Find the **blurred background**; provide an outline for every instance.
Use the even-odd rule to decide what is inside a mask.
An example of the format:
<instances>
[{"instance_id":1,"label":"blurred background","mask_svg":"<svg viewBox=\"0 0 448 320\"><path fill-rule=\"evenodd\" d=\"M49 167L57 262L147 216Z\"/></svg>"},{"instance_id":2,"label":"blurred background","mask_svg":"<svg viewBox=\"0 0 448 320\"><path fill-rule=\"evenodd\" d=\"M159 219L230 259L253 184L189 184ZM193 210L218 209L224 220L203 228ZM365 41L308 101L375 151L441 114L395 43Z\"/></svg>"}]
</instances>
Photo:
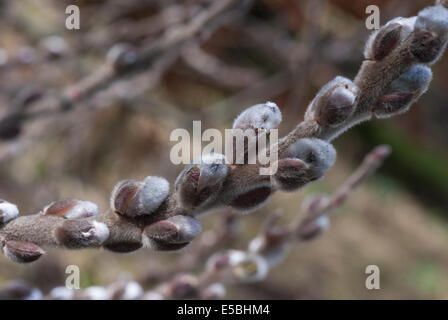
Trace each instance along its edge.
<instances>
[{"instance_id":1,"label":"blurred background","mask_svg":"<svg viewBox=\"0 0 448 320\"><path fill-rule=\"evenodd\" d=\"M70 1L10 0L0 2L0 119L19 109L30 114L19 127L5 129L0 144L0 198L18 204L21 214L34 214L53 200L70 197L93 201L107 210L109 193L117 181L129 178L139 180L149 175L163 176L172 183L183 167L174 165L169 161L171 131L177 127L192 131L192 120L201 120L203 128L231 128L233 118L246 107L269 100L278 104L285 118L279 133L285 134L301 121L306 107L320 87L338 75L354 78L363 59L362 51L369 32L365 27L366 7L374 3L380 8L382 25L395 16L410 16L434 2L427 0L410 1L390 0L360 1L336 0L267 0L239 1L237 5L188 41L163 51L156 61L94 90L75 103L47 110L39 102L69 92L71 97L80 80L96 72L115 55L110 48L125 48L126 59L132 60L135 54L161 41L169 31L186 25L217 0L145 0L77 0L81 15L81 30L67 30L65 9ZM332 219L331 230L313 242L296 246L284 262L275 268L263 283L228 286L228 298L271 299L444 299L448 298L448 86L448 60L446 56L433 68L434 79L428 92L406 115L384 121L373 121L353 129L335 141L339 159L326 178L297 193L289 194L277 193L267 205L249 216L239 217L239 233L224 246L243 250L258 232L263 221L270 213L279 214L283 223L293 220L304 197L310 194L331 192L349 175L371 148L379 144L391 144L393 153L376 175L357 191ZM50 250L47 255L30 266L17 265L0 256L0 287L11 279L22 279L45 291L65 283L65 266L73 264L81 267L81 287L107 284L122 276L132 278L150 288L162 273L190 251L188 247L184 253L164 253L140 250L133 254L121 255L98 250L72 251ZM365 268L372 264L381 267L381 289L369 291L365 289ZM202 218L208 236L222 228L222 213Z\"/></svg>"}]
</instances>

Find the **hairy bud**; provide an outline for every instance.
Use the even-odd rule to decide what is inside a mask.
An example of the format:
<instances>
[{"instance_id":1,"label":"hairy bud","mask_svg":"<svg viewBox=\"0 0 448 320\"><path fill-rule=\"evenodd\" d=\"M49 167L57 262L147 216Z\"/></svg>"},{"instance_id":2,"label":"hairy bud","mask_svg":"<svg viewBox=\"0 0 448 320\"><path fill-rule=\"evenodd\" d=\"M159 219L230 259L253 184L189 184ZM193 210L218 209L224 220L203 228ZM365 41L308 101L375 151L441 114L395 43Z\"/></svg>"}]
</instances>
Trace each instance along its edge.
<instances>
[{"instance_id":1,"label":"hairy bud","mask_svg":"<svg viewBox=\"0 0 448 320\"><path fill-rule=\"evenodd\" d=\"M278 161L277 166L277 172L273 175L271 175L271 181L276 188L285 192L292 192L297 190L309 182L309 178L307 174L309 167L305 162L299 159L294 159L286 158Z\"/></svg>"},{"instance_id":2,"label":"hairy bud","mask_svg":"<svg viewBox=\"0 0 448 320\"><path fill-rule=\"evenodd\" d=\"M309 241L314 239L328 229L330 224L330 219L326 216L322 216L312 220L304 223L298 228L297 233L297 239L303 241Z\"/></svg>"},{"instance_id":3,"label":"hairy bud","mask_svg":"<svg viewBox=\"0 0 448 320\"><path fill-rule=\"evenodd\" d=\"M224 162L226 161L225 156L221 154L214 153L212 154L208 154L201 157L200 169L200 174L198 182L198 188L202 189L208 186L216 186L223 181L223 180L227 175L229 170L229 166Z\"/></svg>"},{"instance_id":4,"label":"hairy bud","mask_svg":"<svg viewBox=\"0 0 448 320\"><path fill-rule=\"evenodd\" d=\"M45 253L40 247L33 243L18 241L10 241L6 241L6 242L3 248L4 255L12 261L18 263L30 263L35 261L41 257Z\"/></svg>"},{"instance_id":5,"label":"hairy bud","mask_svg":"<svg viewBox=\"0 0 448 320\"><path fill-rule=\"evenodd\" d=\"M358 87L351 81L343 77L338 76L322 88L311 103L305 116L307 119L311 119L317 122L321 127L330 127L339 125L346 120L353 113L355 101L359 91Z\"/></svg>"},{"instance_id":6,"label":"hairy bud","mask_svg":"<svg viewBox=\"0 0 448 320\"><path fill-rule=\"evenodd\" d=\"M305 138L297 141L290 146L286 156L292 158L297 158L305 162L309 167L307 174L310 182L322 178L333 165L336 158L336 152L333 146L329 143L320 139L314 138Z\"/></svg>"},{"instance_id":7,"label":"hairy bud","mask_svg":"<svg viewBox=\"0 0 448 320\"><path fill-rule=\"evenodd\" d=\"M400 38L401 33L403 26L398 23L387 24L387 25L381 29L379 31L374 38L372 45L371 52L369 52L369 56L371 53L371 59L374 60L379 61L383 59L399 44Z\"/></svg>"},{"instance_id":8,"label":"hairy bud","mask_svg":"<svg viewBox=\"0 0 448 320\"><path fill-rule=\"evenodd\" d=\"M63 200L53 202L44 208L42 214L45 215L58 216L63 217L67 219L81 219L90 217L98 215L98 206L90 201L83 201L76 199L65 199Z\"/></svg>"},{"instance_id":9,"label":"hairy bud","mask_svg":"<svg viewBox=\"0 0 448 320\"><path fill-rule=\"evenodd\" d=\"M0 200L0 224L6 223L11 220L15 219L18 216L19 212L18 208L16 205L3 200Z\"/></svg>"},{"instance_id":10,"label":"hairy bud","mask_svg":"<svg viewBox=\"0 0 448 320\"><path fill-rule=\"evenodd\" d=\"M59 244L69 249L78 249L90 247L98 247L109 237L109 230L105 224L96 221L80 220L67 220L55 229L55 237Z\"/></svg>"},{"instance_id":11,"label":"hairy bud","mask_svg":"<svg viewBox=\"0 0 448 320\"><path fill-rule=\"evenodd\" d=\"M157 250L177 250L189 244L201 231L201 226L198 220L192 217L179 215L171 217L165 220L159 221L146 227L144 233L148 241L148 246L149 246Z\"/></svg>"},{"instance_id":12,"label":"hairy bud","mask_svg":"<svg viewBox=\"0 0 448 320\"><path fill-rule=\"evenodd\" d=\"M249 129L259 130L268 132L270 130L278 127L282 120L282 115L280 110L276 104L272 102L267 102L263 104L258 104L251 107L242 112L234 121L233 125L233 129L242 129L243 131Z\"/></svg>"},{"instance_id":13,"label":"hairy bud","mask_svg":"<svg viewBox=\"0 0 448 320\"><path fill-rule=\"evenodd\" d=\"M448 9L441 5L426 8L419 13L415 26L415 35L410 48L413 55L422 63L434 63L439 59L446 47L448 40Z\"/></svg>"},{"instance_id":14,"label":"hairy bud","mask_svg":"<svg viewBox=\"0 0 448 320\"><path fill-rule=\"evenodd\" d=\"M256 155L259 151L268 147L270 142L271 130L277 128L282 120L282 115L280 110L276 104L272 102L267 102L263 104L258 104L251 107L242 112L235 120L233 125L232 140L231 144L227 143L227 147L233 146L232 156L229 160L234 164L252 164L256 163Z\"/></svg>"},{"instance_id":15,"label":"hairy bud","mask_svg":"<svg viewBox=\"0 0 448 320\"><path fill-rule=\"evenodd\" d=\"M139 182L132 180L125 180L118 183L112 191L110 203L112 209L119 214L133 218L143 215L148 215L154 213L160 206L167 197L169 193L169 183L165 178L149 176L142 181L144 182Z\"/></svg>"},{"instance_id":16,"label":"hairy bud","mask_svg":"<svg viewBox=\"0 0 448 320\"><path fill-rule=\"evenodd\" d=\"M399 17L390 21L379 30L372 33L366 44L364 54L366 59L380 61L386 57L404 40L412 33L416 19L416 17L406 18Z\"/></svg>"},{"instance_id":17,"label":"hairy bud","mask_svg":"<svg viewBox=\"0 0 448 320\"><path fill-rule=\"evenodd\" d=\"M201 163L187 166L179 176L176 182L176 191L183 207L187 209L198 207L212 200L218 194L225 179L230 171L230 167L226 164L225 155L214 153L202 156L200 161L194 161Z\"/></svg>"},{"instance_id":18,"label":"hairy bud","mask_svg":"<svg viewBox=\"0 0 448 320\"><path fill-rule=\"evenodd\" d=\"M432 79L432 72L429 67L422 65L417 65L412 67L391 84L386 91L386 94L381 97L371 111L379 118L385 118L407 112L413 103L427 90Z\"/></svg>"}]
</instances>

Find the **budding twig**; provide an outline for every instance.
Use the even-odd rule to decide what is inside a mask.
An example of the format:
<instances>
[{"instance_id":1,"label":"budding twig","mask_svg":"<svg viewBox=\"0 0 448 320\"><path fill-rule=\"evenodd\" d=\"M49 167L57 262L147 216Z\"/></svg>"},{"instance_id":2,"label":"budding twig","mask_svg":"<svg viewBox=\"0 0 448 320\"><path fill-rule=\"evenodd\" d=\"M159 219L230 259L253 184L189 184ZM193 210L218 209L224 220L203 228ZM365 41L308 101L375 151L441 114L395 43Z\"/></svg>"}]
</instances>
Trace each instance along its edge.
<instances>
[{"instance_id":1,"label":"budding twig","mask_svg":"<svg viewBox=\"0 0 448 320\"><path fill-rule=\"evenodd\" d=\"M267 151L278 149L278 170L271 176L258 174L267 165L239 163L218 154L203 155L197 163L187 166L179 176L173 189L162 177L148 177L141 181L126 180L118 183L112 194L110 209L98 215L86 218L78 217L78 213L87 211L72 206L84 206L85 202L74 200L53 204L58 209L44 211L34 215L18 217L0 225L0 243L4 253L14 261L29 262L41 257L43 250L38 246L53 246L71 249L103 247L114 252L130 252L145 246L158 250L178 250L189 244L201 229L198 219L204 214L224 208L246 213L254 210L264 204L277 191L294 191L324 177L335 161L336 152L330 142L344 131L361 122L375 117L382 118L402 114L426 91L432 78L431 67L442 55L448 42L448 9L440 4L422 10L417 17L406 19L396 19L371 37L367 44L366 59L354 81L339 76L322 88L309 106L304 121L280 141L269 146ZM167 49L180 46L193 37L201 33L201 29L221 12L232 5L232 0L218 2L200 14L183 29L175 29L154 45L138 54L135 62L122 69L121 65L98 72L95 76L81 83L83 95L88 95L117 77L136 72L152 63L153 59ZM234 130L247 129L252 137L269 136L282 119L280 109L272 102L253 106L235 119ZM366 173L362 171L333 199L322 199L311 203L309 208L322 207L330 211L344 200L348 193L361 182ZM302 239L309 239L329 222L318 209L319 213L296 231L296 236ZM383 148L371 157L373 163L388 151ZM230 260L241 261L241 255L236 254ZM275 233L270 236L278 242L279 236ZM114 56L121 61L120 54Z\"/></svg>"}]
</instances>

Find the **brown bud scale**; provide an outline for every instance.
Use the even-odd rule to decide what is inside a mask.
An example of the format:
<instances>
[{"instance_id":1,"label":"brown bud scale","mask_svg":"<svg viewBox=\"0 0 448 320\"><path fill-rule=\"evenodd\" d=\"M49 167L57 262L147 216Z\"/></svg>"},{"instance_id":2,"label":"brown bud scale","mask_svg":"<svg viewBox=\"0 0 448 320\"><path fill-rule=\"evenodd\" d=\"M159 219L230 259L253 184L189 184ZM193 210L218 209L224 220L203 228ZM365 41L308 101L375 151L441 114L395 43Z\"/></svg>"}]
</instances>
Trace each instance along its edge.
<instances>
[{"instance_id":1,"label":"brown bud scale","mask_svg":"<svg viewBox=\"0 0 448 320\"><path fill-rule=\"evenodd\" d=\"M28 242L16 241L11 240L6 242L4 248L4 252L7 257L13 261L19 263L30 263L35 261L41 257L45 253L40 247L33 243Z\"/></svg>"},{"instance_id":2,"label":"brown bud scale","mask_svg":"<svg viewBox=\"0 0 448 320\"><path fill-rule=\"evenodd\" d=\"M259 205L268 199L272 192L272 188L266 186L264 187L260 187L250 191L238 197L230 203L230 206L236 209L243 210L248 210Z\"/></svg>"},{"instance_id":3,"label":"brown bud scale","mask_svg":"<svg viewBox=\"0 0 448 320\"><path fill-rule=\"evenodd\" d=\"M375 40L374 44L374 54L373 59L378 61L382 60L392 52L397 46L400 40L402 30L403 26L397 23L394 23L387 26L380 30Z\"/></svg>"}]
</instances>

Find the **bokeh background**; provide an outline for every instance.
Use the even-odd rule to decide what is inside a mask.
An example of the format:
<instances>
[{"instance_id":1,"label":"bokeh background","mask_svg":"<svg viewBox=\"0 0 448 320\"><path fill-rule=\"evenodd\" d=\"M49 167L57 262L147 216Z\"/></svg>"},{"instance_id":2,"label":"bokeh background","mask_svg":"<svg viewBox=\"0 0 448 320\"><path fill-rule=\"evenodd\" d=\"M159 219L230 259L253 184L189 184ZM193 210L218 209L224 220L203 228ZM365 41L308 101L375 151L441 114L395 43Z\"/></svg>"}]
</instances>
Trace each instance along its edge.
<instances>
[{"instance_id":1,"label":"bokeh background","mask_svg":"<svg viewBox=\"0 0 448 320\"><path fill-rule=\"evenodd\" d=\"M246 107L269 100L278 103L285 118L279 132L284 134L302 119L306 107L320 87L339 74L353 79L363 59L362 49L369 32L365 27L366 7L374 3L380 7L382 25L393 17L414 15L422 8L433 3L428 0L409 1L391 0L359 1L337 0L255 0L229 14L226 21L199 43L195 42L157 66L121 80L83 101L70 111L28 120L15 138L0 141L0 197L18 205L22 214L33 214L53 200L70 197L94 201L103 209L107 209L109 193L116 182L126 178L141 179L148 175L165 176L172 184L182 167L171 164L169 134L175 128L192 129L192 120L201 120L203 128L230 128L234 117ZM334 142L338 152L338 161L325 179L297 193L289 194L277 193L265 207L250 215L239 217L239 233L226 247L244 249L269 214L278 213L285 224L296 216L302 199L309 194L331 192L346 178L372 147L386 143L392 146L393 154L375 176L355 193L333 218L330 230L316 241L296 246L284 262L275 268L263 283L228 286L228 298L276 299L447 299L448 293L448 56L433 67L434 79L428 92L406 115L384 121L373 121L353 129ZM186 23L213 0L161 1L77 0L76 4L81 8L81 30L68 31L64 26L67 1L11 0L0 2L0 116L8 113L25 89L45 93L60 91L90 74L102 65L109 50L114 44L126 42L137 48L158 40L171 26ZM65 284L65 266L73 264L81 267L81 286L105 285L123 276L140 281L147 289L154 285L158 275L176 264L180 256L188 254L188 248L183 253L162 253L143 250L125 256L97 250L73 251L52 250L36 263L26 266L14 264L0 255L0 287L11 279L22 279L46 292L53 287ZM368 291L365 287L365 267L374 264L381 269L381 290ZM222 214L218 213L202 219L206 233L221 228Z\"/></svg>"}]
</instances>

